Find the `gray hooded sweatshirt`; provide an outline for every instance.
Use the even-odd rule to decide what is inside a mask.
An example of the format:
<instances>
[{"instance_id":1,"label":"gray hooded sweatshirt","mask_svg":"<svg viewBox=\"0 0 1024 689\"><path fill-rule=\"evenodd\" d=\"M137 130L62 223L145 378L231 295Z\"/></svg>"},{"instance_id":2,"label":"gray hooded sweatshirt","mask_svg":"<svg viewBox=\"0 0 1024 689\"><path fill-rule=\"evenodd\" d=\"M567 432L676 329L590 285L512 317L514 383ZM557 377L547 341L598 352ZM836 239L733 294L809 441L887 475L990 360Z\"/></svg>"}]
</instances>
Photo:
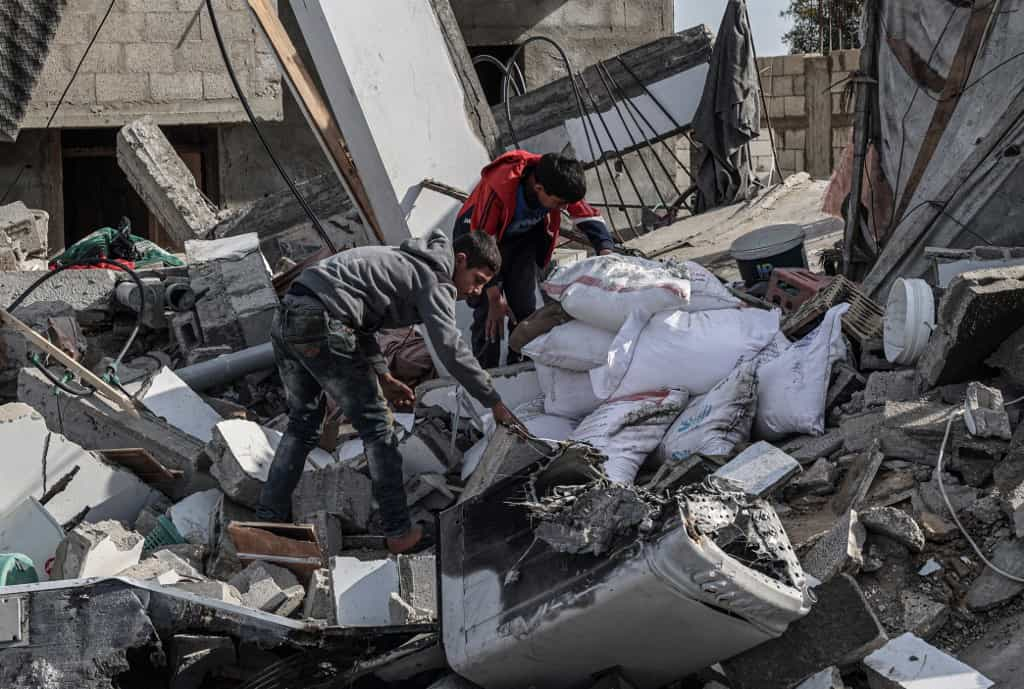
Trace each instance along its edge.
<instances>
[{"instance_id":1,"label":"gray hooded sweatshirt","mask_svg":"<svg viewBox=\"0 0 1024 689\"><path fill-rule=\"evenodd\" d=\"M457 291L452 279L455 261L451 243L443 231L437 230L425 238L405 240L399 247L383 246L361 247L337 253L304 270L296 282L314 292L330 314L356 330L360 337L360 345L376 372L383 375L388 369L374 336L376 331L423 323L442 364L472 396L489 408L500 402L489 375L481 368L456 327L455 310Z\"/></svg>"}]
</instances>

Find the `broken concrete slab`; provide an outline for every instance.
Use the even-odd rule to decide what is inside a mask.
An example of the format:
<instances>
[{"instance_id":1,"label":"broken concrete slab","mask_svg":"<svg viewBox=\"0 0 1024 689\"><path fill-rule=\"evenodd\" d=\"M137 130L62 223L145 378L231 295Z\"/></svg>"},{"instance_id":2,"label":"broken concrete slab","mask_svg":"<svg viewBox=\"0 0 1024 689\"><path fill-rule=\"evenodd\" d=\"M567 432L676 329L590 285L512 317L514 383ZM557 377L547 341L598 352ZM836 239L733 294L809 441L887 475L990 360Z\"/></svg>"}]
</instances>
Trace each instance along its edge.
<instances>
[{"instance_id":1,"label":"broken concrete slab","mask_svg":"<svg viewBox=\"0 0 1024 689\"><path fill-rule=\"evenodd\" d=\"M783 635L723 662L722 666L734 689L790 689L814 674L831 666L842 666L856 662L886 642L887 636L856 582L849 575L842 575L814 589L818 599L808 615L792 623Z\"/></svg>"},{"instance_id":2,"label":"broken concrete slab","mask_svg":"<svg viewBox=\"0 0 1024 689\"><path fill-rule=\"evenodd\" d=\"M918 400L924 391L924 383L916 369L905 369L894 371L880 371L871 373L868 378L864 394L864 402L867 407L884 406L886 402L906 402Z\"/></svg>"},{"instance_id":3,"label":"broken concrete slab","mask_svg":"<svg viewBox=\"0 0 1024 689\"><path fill-rule=\"evenodd\" d=\"M782 485L792 476L802 469L800 463L786 453L767 442L761 441L752 445L726 464L714 472L713 476L731 481L742 488L749 496L764 497Z\"/></svg>"},{"instance_id":4,"label":"broken concrete slab","mask_svg":"<svg viewBox=\"0 0 1024 689\"><path fill-rule=\"evenodd\" d=\"M17 316L21 321L48 340L58 340L57 329L64 325L64 331L69 325L72 332L72 344L85 346L85 341L79 331L74 311L68 303L46 301L35 303L18 308ZM29 365L29 355L40 354L38 347L29 341L28 336L12 328L1 328L0 333L0 396L4 399L17 399L17 380L20 367ZM61 346L65 353L80 361L84 352L80 346Z\"/></svg>"},{"instance_id":5,"label":"broken concrete slab","mask_svg":"<svg viewBox=\"0 0 1024 689\"><path fill-rule=\"evenodd\" d=\"M372 483L366 475L339 464L315 470L304 472L292 496L292 515L300 516L313 514L319 511L325 511L338 516L341 520L345 533L360 534L367 532L371 511Z\"/></svg>"},{"instance_id":6,"label":"broken concrete slab","mask_svg":"<svg viewBox=\"0 0 1024 689\"><path fill-rule=\"evenodd\" d=\"M1005 340L993 354L986 359L986 365L999 370L1007 380L1018 386L1024 386L1024 327L1021 327Z\"/></svg>"},{"instance_id":7,"label":"broken concrete slab","mask_svg":"<svg viewBox=\"0 0 1024 689\"><path fill-rule=\"evenodd\" d=\"M927 639L934 635L945 623L949 617L950 610L948 605L934 600L916 591L901 591L900 598L903 610L903 628L922 638Z\"/></svg>"},{"instance_id":8,"label":"broken concrete slab","mask_svg":"<svg viewBox=\"0 0 1024 689\"><path fill-rule=\"evenodd\" d=\"M396 561L392 559L363 561L353 557L336 557L331 560L332 587L334 592L337 623L342 626L386 626L392 624L389 600L392 593L399 593L399 576Z\"/></svg>"},{"instance_id":9,"label":"broken concrete slab","mask_svg":"<svg viewBox=\"0 0 1024 689\"><path fill-rule=\"evenodd\" d=\"M62 303L70 306L81 323L100 324L110 321L113 297L119 277L120 271L100 269L84 270L66 270L50 278L31 293L14 314L20 318L23 313L22 309L35 303ZM0 271L0 304L9 305L32 285L49 272L45 270L31 271Z\"/></svg>"},{"instance_id":10,"label":"broken concrete slab","mask_svg":"<svg viewBox=\"0 0 1024 689\"><path fill-rule=\"evenodd\" d=\"M856 510L850 510L838 520L833 527L815 543L801 559L801 563L805 571L823 582L828 582L841 573L857 573L863 565L863 548L866 538L866 530L859 520Z\"/></svg>"},{"instance_id":11,"label":"broken concrete slab","mask_svg":"<svg viewBox=\"0 0 1024 689\"><path fill-rule=\"evenodd\" d=\"M985 438L992 437L1010 440L1012 436L1009 419L1004 406L1003 394L1000 390L983 385L977 382L971 382L968 386L964 406L964 420L968 430L973 435Z\"/></svg>"},{"instance_id":12,"label":"broken concrete slab","mask_svg":"<svg viewBox=\"0 0 1024 689\"><path fill-rule=\"evenodd\" d=\"M959 535L959 531L955 524L929 511L923 511L918 514L918 518L923 533L928 541L939 543L948 542Z\"/></svg>"},{"instance_id":13,"label":"broken concrete slab","mask_svg":"<svg viewBox=\"0 0 1024 689\"><path fill-rule=\"evenodd\" d=\"M321 555L324 562L329 562L330 558L341 554L344 546L344 533L341 517L326 510L320 510L310 515L296 515L296 520L300 523L307 523L313 526L321 551Z\"/></svg>"},{"instance_id":14,"label":"broken concrete slab","mask_svg":"<svg viewBox=\"0 0 1024 689\"><path fill-rule=\"evenodd\" d=\"M859 509L867 496L881 465L885 458L879 448L879 443L876 441L863 451L857 454L854 460L850 463L831 503L832 510L837 514L844 514L853 509Z\"/></svg>"},{"instance_id":15,"label":"broken concrete slab","mask_svg":"<svg viewBox=\"0 0 1024 689\"><path fill-rule=\"evenodd\" d=\"M783 445L781 449L803 465L809 464L820 458L829 457L843 447L843 437L841 429L829 429L823 436L801 436Z\"/></svg>"},{"instance_id":16,"label":"broken concrete slab","mask_svg":"<svg viewBox=\"0 0 1024 689\"><path fill-rule=\"evenodd\" d=\"M36 209L30 209L21 201L15 201L5 205L0 205L0 235L6 236L14 250L15 254L21 257L32 257L47 259L49 214L45 211Z\"/></svg>"},{"instance_id":17,"label":"broken concrete slab","mask_svg":"<svg viewBox=\"0 0 1024 689\"><path fill-rule=\"evenodd\" d=\"M317 569L312 575L306 591L303 608L303 618L323 620L329 625L336 624L335 600L331 588L331 577L329 569Z\"/></svg>"},{"instance_id":18,"label":"broken concrete slab","mask_svg":"<svg viewBox=\"0 0 1024 689\"><path fill-rule=\"evenodd\" d=\"M120 167L139 196L172 238L178 242L204 237L218 222L218 210L200 191L195 179L157 124L148 116L123 126L117 134L117 159Z\"/></svg>"},{"instance_id":19,"label":"broken concrete slab","mask_svg":"<svg viewBox=\"0 0 1024 689\"><path fill-rule=\"evenodd\" d=\"M993 682L960 661L948 655L908 631L891 641L864 659L871 689L986 689L993 686Z\"/></svg>"},{"instance_id":20,"label":"broken concrete slab","mask_svg":"<svg viewBox=\"0 0 1024 689\"><path fill-rule=\"evenodd\" d=\"M213 429L213 438L207 446L207 453L213 461L211 473L217 480L225 494L237 503L256 509L260 491L267 478L276 448L283 436L279 432L263 427L256 423L240 419L230 419L218 423ZM308 462L314 466L334 465L334 458L328 453L316 447L310 454Z\"/></svg>"},{"instance_id":21,"label":"broken concrete slab","mask_svg":"<svg viewBox=\"0 0 1024 689\"><path fill-rule=\"evenodd\" d=\"M117 576L125 578L147 580L154 580L163 585L175 584L181 581L203 581L206 577L189 563L168 550L160 550L136 564L119 572Z\"/></svg>"},{"instance_id":22,"label":"broken concrete slab","mask_svg":"<svg viewBox=\"0 0 1024 689\"><path fill-rule=\"evenodd\" d=\"M227 344L237 350L255 346L269 341L271 323L279 303L266 262L260 251L258 235L251 233L219 240L192 240L185 243L190 283L198 297L195 307L202 332L203 344L207 346Z\"/></svg>"},{"instance_id":23,"label":"broken concrete slab","mask_svg":"<svg viewBox=\"0 0 1024 689\"><path fill-rule=\"evenodd\" d=\"M211 518L225 493L215 488L193 494L173 505L169 511L169 516L178 532L190 543L204 545L210 543L210 530Z\"/></svg>"},{"instance_id":24,"label":"broken concrete slab","mask_svg":"<svg viewBox=\"0 0 1024 689\"><path fill-rule=\"evenodd\" d=\"M180 582L171 585L175 588L204 598L208 598L239 606L243 605L242 594L233 586L225 582L212 579L198 582Z\"/></svg>"},{"instance_id":25,"label":"broken concrete slab","mask_svg":"<svg viewBox=\"0 0 1024 689\"><path fill-rule=\"evenodd\" d=\"M185 543L160 546L153 551L153 555L166 551L176 556L187 563L198 572L203 573L205 570L205 563L209 553L209 547L205 544L200 545Z\"/></svg>"},{"instance_id":26,"label":"broken concrete slab","mask_svg":"<svg viewBox=\"0 0 1024 689\"><path fill-rule=\"evenodd\" d=\"M913 497L914 510L919 514L925 511L929 511L944 518L950 517L949 511L944 500L936 479L929 480L918 484L916 492ZM953 508L958 514L977 500L978 490L972 487L962 485L952 476L944 473L942 480L946 495Z\"/></svg>"},{"instance_id":27,"label":"broken concrete slab","mask_svg":"<svg viewBox=\"0 0 1024 689\"><path fill-rule=\"evenodd\" d=\"M1024 584L1008 579L987 567L973 583L966 597L966 605L971 611L980 612L994 609L1007 603L1024 591ZM1003 541L997 545L991 559L994 564L1004 571L1019 576L1024 576L1024 541L1014 539Z\"/></svg>"},{"instance_id":28,"label":"broken concrete slab","mask_svg":"<svg viewBox=\"0 0 1024 689\"><path fill-rule=\"evenodd\" d=\"M24 601L30 634L28 643L0 646L0 686L15 689L43 688L106 689L116 686L119 676L132 670L131 658L138 654L142 657L162 652L160 639L138 595L118 582L104 582L85 589L79 587L34 589L31 593L12 594L9 588L5 596L15 596Z\"/></svg>"},{"instance_id":29,"label":"broken concrete slab","mask_svg":"<svg viewBox=\"0 0 1024 689\"><path fill-rule=\"evenodd\" d=\"M65 535L61 525L45 507L34 498L29 497L11 511L0 516L0 553L16 553L24 555L31 559L40 581L47 581L46 564L55 554Z\"/></svg>"},{"instance_id":30,"label":"broken concrete slab","mask_svg":"<svg viewBox=\"0 0 1024 689\"><path fill-rule=\"evenodd\" d=\"M252 510L234 502L225 496L221 498L216 508L211 515L210 530L210 549L205 569L209 576L222 580L228 580L243 569L243 567L232 539L228 531L228 525L233 521L248 522L255 520L255 514Z\"/></svg>"},{"instance_id":31,"label":"broken concrete slab","mask_svg":"<svg viewBox=\"0 0 1024 689\"><path fill-rule=\"evenodd\" d=\"M251 608L285 616L289 615L300 607L305 596L305 588L300 585L294 574L286 569L260 561L252 563L231 579L229 583L241 592L243 605Z\"/></svg>"},{"instance_id":32,"label":"broken concrete slab","mask_svg":"<svg viewBox=\"0 0 1024 689\"><path fill-rule=\"evenodd\" d=\"M1024 313L1024 267L1009 267L963 273L953 280L941 299L936 314L937 324L918 363L918 369L929 386L959 382L976 376L984 361L1018 328Z\"/></svg>"},{"instance_id":33,"label":"broken concrete slab","mask_svg":"<svg viewBox=\"0 0 1024 689\"><path fill-rule=\"evenodd\" d=\"M112 576L138 563L142 552L144 539L139 534L125 530L119 522L111 520L94 524L82 523L66 536L56 551L52 572L52 579L70 579L103 576Z\"/></svg>"},{"instance_id":34,"label":"broken concrete slab","mask_svg":"<svg viewBox=\"0 0 1024 689\"><path fill-rule=\"evenodd\" d=\"M18 392L19 400L32 406L44 417L48 428L59 430L72 442L90 450L130 448L142 448L165 466L183 472L182 478L169 484L160 484L160 489L173 498L186 495L200 456L203 452L203 444L188 434L160 420L145 414L137 417L122 413L96 396L80 397L56 396L52 394L52 383L35 368L25 368L19 373ZM70 272L93 272L89 271L65 271Z\"/></svg>"},{"instance_id":35,"label":"broken concrete slab","mask_svg":"<svg viewBox=\"0 0 1024 689\"><path fill-rule=\"evenodd\" d=\"M831 494L835 491L837 472L836 464L823 457L814 462L810 467L792 479L785 487L784 495L789 499L807 495L820 496Z\"/></svg>"},{"instance_id":36,"label":"broken concrete slab","mask_svg":"<svg viewBox=\"0 0 1024 689\"><path fill-rule=\"evenodd\" d=\"M146 389L138 398L147 409L173 426L204 442L211 441L213 427L222 420L221 416L171 370L165 366L146 381ZM126 384L125 389L133 396L143 388L143 381Z\"/></svg>"},{"instance_id":37,"label":"broken concrete slab","mask_svg":"<svg viewBox=\"0 0 1024 689\"><path fill-rule=\"evenodd\" d=\"M848 452L859 452L868 448L877 439L882 426L884 410L874 409L857 414L845 415L840 423L840 429L843 436L843 447Z\"/></svg>"},{"instance_id":38,"label":"broken concrete slab","mask_svg":"<svg viewBox=\"0 0 1024 689\"><path fill-rule=\"evenodd\" d=\"M872 507L859 512L858 516L860 521L869 532L881 533L903 544L915 552L920 552L924 549L925 538L921 529L912 516L903 511L893 507Z\"/></svg>"},{"instance_id":39,"label":"broken concrete slab","mask_svg":"<svg viewBox=\"0 0 1024 689\"><path fill-rule=\"evenodd\" d=\"M200 689L207 677L228 666L234 665L238 659L234 642L230 637L176 634L171 639L168 645L168 663L171 673L168 689Z\"/></svg>"},{"instance_id":40,"label":"broken concrete slab","mask_svg":"<svg viewBox=\"0 0 1024 689\"><path fill-rule=\"evenodd\" d=\"M428 612L435 619L437 615L437 578L436 559L434 555L421 554L417 555L398 555L397 562L399 581L399 595L414 608Z\"/></svg>"}]
</instances>

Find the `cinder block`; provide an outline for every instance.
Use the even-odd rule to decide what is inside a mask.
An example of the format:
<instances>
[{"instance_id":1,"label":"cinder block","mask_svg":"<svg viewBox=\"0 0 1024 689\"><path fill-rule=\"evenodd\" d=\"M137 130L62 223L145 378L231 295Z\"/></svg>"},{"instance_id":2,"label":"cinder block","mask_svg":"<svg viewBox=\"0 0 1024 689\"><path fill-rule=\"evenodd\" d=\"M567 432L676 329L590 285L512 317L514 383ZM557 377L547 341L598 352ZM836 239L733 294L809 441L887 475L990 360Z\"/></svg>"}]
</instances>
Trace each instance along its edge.
<instances>
[{"instance_id":1,"label":"cinder block","mask_svg":"<svg viewBox=\"0 0 1024 689\"><path fill-rule=\"evenodd\" d=\"M218 11L216 15L221 34L225 40L252 39L254 26L250 11L244 11ZM216 40L208 14L204 12L201 16L201 35L203 40Z\"/></svg>"},{"instance_id":2,"label":"cinder block","mask_svg":"<svg viewBox=\"0 0 1024 689\"><path fill-rule=\"evenodd\" d=\"M149 76L145 74L96 74L96 97L98 102L141 102L149 99Z\"/></svg>"},{"instance_id":3,"label":"cinder block","mask_svg":"<svg viewBox=\"0 0 1024 689\"><path fill-rule=\"evenodd\" d=\"M122 45L115 43L104 43L98 42L92 46L82 65L78 74L111 73L121 72L121 57ZM63 67L69 71L75 70L86 46L75 44L61 46L61 55L63 59Z\"/></svg>"},{"instance_id":4,"label":"cinder block","mask_svg":"<svg viewBox=\"0 0 1024 689\"><path fill-rule=\"evenodd\" d=\"M784 137L784 148L791 150L805 151L806 146L806 130L802 129L795 129L793 130L786 130Z\"/></svg>"},{"instance_id":5,"label":"cinder block","mask_svg":"<svg viewBox=\"0 0 1024 689\"><path fill-rule=\"evenodd\" d=\"M786 117L796 117L803 116L806 111L806 98L803 96L786 96L784 102L784 112Z\"/></svg>"},{"instance_id":6,"label":"cinder block","mask_svg":"<svg viewBox=\"0 0 1024 689\"><path fill-rule=\"evenodd\" d=\"M203 87L203 97L207 100L232 99L236 97L236 92L227 73L202 73Z\"/></svg>"},{"instance_id":7,"label":"cinder block","mask_svg":"<svg viewBox=\"0 0 1024 689\"><path fill-rule=\"evenodd\" d=\"M142 12L123 12L117 15L116 31L105 30L103 38L107 41L121 43L136 43L143 42L146 38L146 15Z\"/></svg>"},{"instance_id":8,"label":"cinder block","mask_svg":"<svg viewBox=\"0 0 1024 689\"><path fill-rule=\"evenodd\" d=\"M790 96L795 95L793 85L794 76L775 76L770 83L770 89L773 96Z\"/></svg>"},{"instance_id":9,"label":"cinder block","mask_svg":"<svg viewBox=\"0 0 1024 689\"><path fill-rule=\"evenodd\" d=\"M172 44L146 43L124 45L125 68L128 72L143 73L173 73L175 69L174 51Z\"/></svg>"},{"instance_id":10,"label":"cinder block","mask_svg":"<svg viewBox=\"0 0 1024 689\"><path fill-rule=\"evenodd\" d=\"M832 129L832 146L836 148L843 148L852 141L852 127L840 127Z\"/></svg>"},{"instance_id":11,"label":"cinder block","mask_svg":"<svg viewBox=\"0 0 1024 689\"><path fill-rule=\"evenodd\" d=\"M802 55L788 55L783 57L783 66L782 73L786 75L802 75L805 71L805 57Z\"/></svg>"},{"instance_id":12,"label":"cinder block","mask_svg":"<svg viewBox=\"0 0 1024 689\"><path fill-rule=\"evenodd\" d=\"M804 96L806 91L806 76L801 74L793 76L793 95Z\"/></svg>"},{"instance_id":13,"label":"cinder block","mask_svg":"<svg viewBox=\"0 0 1024 689\"><path fill-rule=\"evenodd\" d=\"M226 73L223 58L216 44L211 42L206 42L192 46L187 50L181 50L175 51L175 72L193 71L200 72Z\"/></svg>"},{"instance_id":14,"label":"cinder block","mask_svg":"<svg viewBox=\"0 0 1024 689\"><path fill-rule=\"evenodd\" d=\"M202 75L197 73L182 73L178 74L150 74L150 80L152 96L155 100L201 100L203 96L203 84Z\"/></svg>"},{"instance_id":15,"label":"cinder block","mask_svg":"<svg viewBox=\"0 0 1024 689\"><path fill-rule=\"evenodd\" d=\"M197 41L201 40L198 22L194 22L194 17L187 13L171 12L151 12L146 14L146 40L152 42L172 43L177 44L182 41Z\"/></svg>"}]
</instances>

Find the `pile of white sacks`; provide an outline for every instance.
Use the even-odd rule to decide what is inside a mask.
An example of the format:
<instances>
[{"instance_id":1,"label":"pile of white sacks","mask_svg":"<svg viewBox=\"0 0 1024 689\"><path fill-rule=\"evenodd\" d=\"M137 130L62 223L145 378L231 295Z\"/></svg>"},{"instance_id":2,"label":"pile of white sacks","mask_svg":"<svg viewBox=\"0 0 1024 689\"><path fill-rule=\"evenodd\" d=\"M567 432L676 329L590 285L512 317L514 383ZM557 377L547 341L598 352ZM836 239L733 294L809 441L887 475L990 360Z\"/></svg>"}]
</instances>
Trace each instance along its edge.
<instances>
[{"instance_id":1,"label":"pile of white sacks","mask_svg":"<svg viewBox=\"0 0 1024 689\"><path fill-rule=\"evenodd\" d=\"M744 306L710 272L694 262L668 265L633 257L609 256L588 259L556 271L541 288L575 319L530 341L521 351L535 362L543 397L515 410L534 435L553 440L571 440L590 444L606 456L605 471L611 480L631 484L641 469L685 460L695 454L708 457L731 458L737 445L752 439L774 440L792 434L821 435L825 429L825 402L833 363L847 356L840 320L848 305L835 306L812 333L792 344L781 332L779 313Z\"/></svg>"}]
</instances>

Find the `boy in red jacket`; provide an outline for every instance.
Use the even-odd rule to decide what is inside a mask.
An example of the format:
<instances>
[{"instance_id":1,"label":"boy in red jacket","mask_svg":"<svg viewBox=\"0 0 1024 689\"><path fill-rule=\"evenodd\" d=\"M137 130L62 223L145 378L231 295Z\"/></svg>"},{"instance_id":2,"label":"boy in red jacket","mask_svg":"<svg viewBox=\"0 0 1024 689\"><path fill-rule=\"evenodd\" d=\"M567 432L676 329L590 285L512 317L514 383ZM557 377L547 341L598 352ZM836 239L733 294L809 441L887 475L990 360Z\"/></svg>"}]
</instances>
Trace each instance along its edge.
<instances>
[{"instance_id":1,"label":"boy in red jacket","mask_svg":"<svg viewBox=\"0 0 1024 689\"><path fill-rule=\"evenodd\" d=\"M502 267L480 297L466 302L475 309L472 330L472 349L482 367L491 368L499 365L501 344L506 316L514 323L525 318L538 308L536 296L537 270L549 264L558 239L562 209L567 212L575 226L584 232L599 255L612 253L613 242L599 212L584 201L586 185L583 167L577 160L551 153L542 155L514 149L502 155L482 170L481 180L461 209L455 225L454 237L473 231L483 231L497 239L502 256ZM518 362L522 358L510 351L508 364Z\"/></svg>"}]
</instances>

